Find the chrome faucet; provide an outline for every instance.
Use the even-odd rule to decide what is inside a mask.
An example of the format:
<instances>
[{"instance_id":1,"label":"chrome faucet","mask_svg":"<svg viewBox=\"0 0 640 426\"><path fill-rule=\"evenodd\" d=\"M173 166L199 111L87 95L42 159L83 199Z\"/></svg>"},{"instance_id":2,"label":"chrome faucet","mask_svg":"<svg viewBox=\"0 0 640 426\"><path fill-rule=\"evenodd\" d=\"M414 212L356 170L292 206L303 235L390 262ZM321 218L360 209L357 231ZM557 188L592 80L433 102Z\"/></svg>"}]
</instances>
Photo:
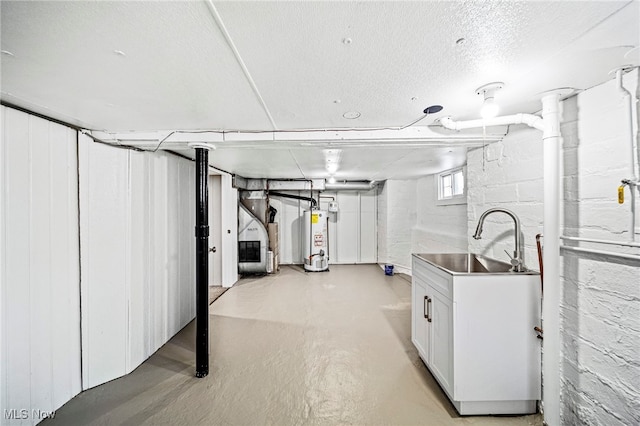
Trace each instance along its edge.
<instances>
[{"instance_id":1,"label":"chrome faucet","mask_svg":"<svg viewBox=\"0 0 640 426\"><path fill-rule=\"evenodd\" d=\"M513 219L515 224L515 248L513 256L508 255L511 259L510 264L511 262L512 267L511 271L516 272L524 272L524 267L520 249L520 242L521 228L519 219L516 214L509 210L500 208L491 208L486 211L480 216L476 230L473 238L477 240L481 239L481 235L483 230L483 225L484 221L489 214L497 212L505 213Z\"/></svg>"}]
</instances>

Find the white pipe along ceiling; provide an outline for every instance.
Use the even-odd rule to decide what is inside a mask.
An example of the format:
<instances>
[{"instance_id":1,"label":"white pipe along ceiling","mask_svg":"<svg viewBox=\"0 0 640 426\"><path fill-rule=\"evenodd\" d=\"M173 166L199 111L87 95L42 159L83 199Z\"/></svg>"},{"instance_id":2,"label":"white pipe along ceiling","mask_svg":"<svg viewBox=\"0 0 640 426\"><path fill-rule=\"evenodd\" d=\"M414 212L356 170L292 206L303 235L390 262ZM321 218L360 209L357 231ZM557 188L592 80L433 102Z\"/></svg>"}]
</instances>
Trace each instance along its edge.
<instances>
[{"instance_id":1,"label":"white pipe along ceiling","mask_svg":"<svg viewBox=\"0 0 640 426\"><path fill-rule=\"evenodd\" d=\"M249 178L317 178L350 181L416 178L464 165L468 148L501 140L507 131L456 133L444 128L437 120L449 115L466 121L477 118L483 98L475 92L489 81L505 82L491 97L507 116L520 112L523 125L539 110L539 94L551 87L574 87L582 91L604 81L610 69L640 62L637 46L639 5L637 1L575 2L217 2L209 0L185 2L4 2L2 8L2 102L72 124L106 142L149 150L166 149L194 156L186 147L187 142L214 143L217 149L209 158L210 166ZM327 149L343 149L339 169L328 174L320 152Z\"/></svg>"},{"instance_id":2,"label":"white pipe along ceiling","mask_svg":"<svg viewBox=\"0 0 640 426\"><path fill-rule=\"evenodd\" d=\"M622 191L628 186L631 196L630 240L619 245L635 247L636 203L640 197L640 149L632 94L623 87L623 73L640 66L640 0L583 1L257 2L203 0L178 2L55 2L3 1L1 5L1 104L66 123L99 142L147 151L170 150L194 159L192 147L212 149L207 165L232 175L237 187L249 191L371 190L383 181L416 179L465 166L469 149L503 141L515 125L542 131L543 158L544 296L543 406L546 425L560 425L561 353L561 249L611 256L617 253L560 244L561 240L579 242L561 235L562 175L561 99L612 81L609 72L616 69L616 89L629 109L624 121L629 130L630 177L622 176ZM484 101L490 101L502 110L500 117L477 119ZM593 243L617 245L616 241L591 239ZM492 87L490 95L476 88Z\"/></svg>"}]
</instances>

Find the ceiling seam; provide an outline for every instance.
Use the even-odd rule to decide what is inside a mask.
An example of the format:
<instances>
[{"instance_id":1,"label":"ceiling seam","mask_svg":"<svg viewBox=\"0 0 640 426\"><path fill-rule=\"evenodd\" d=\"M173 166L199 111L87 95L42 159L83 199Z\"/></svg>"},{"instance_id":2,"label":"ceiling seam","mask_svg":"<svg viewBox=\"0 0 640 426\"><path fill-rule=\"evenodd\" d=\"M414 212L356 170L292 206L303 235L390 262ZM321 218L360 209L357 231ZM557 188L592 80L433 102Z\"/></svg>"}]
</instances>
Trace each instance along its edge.
<instances>
[{"instance_id":1,"label":"ceiling seam","mask_svg":"<svg viewBox=\"0 0 640 426\"><path fill-rule=\"evenodd\" d=\"M583 38L610 19L632 4L638 0L630 0L615 11L610 13L606 16L578 35L571 39L565 44L561 48L543 61L550 61L551 59L561 55L564 52L574 45ZM588 88L583 89L587 90ZM598 83L597 85L602 83Z\"/></svg>"},{"instance_id":2,"label":"ceiling seam","mask_svg":"<svg viewBox=\"0 0 640 426\"><path fill-rule=\"evenodd\" d=\"M304 179L307 179L300 165L295 156L291 150L288 150L288 151L295 163L300 173Z\"/></svg>"},{"instance_id":3,"label":"ceiling seam","mask_svg":"<svg viewBox=\"0 0 640 426\"><path fill-rule=\"evenodd\" d=\"M236 60L240 66L246 78L258 100L272 125L276 131L278 128L257 86L243 60L222 20L222 19L214 5L212 0L206 0L205 2L210 13L214 19L219 29L223 35L226 41L233 53Z\"/></svg>"},{"instance_id":4,"label":"ceiling seam","mask_svg":"<svg viewBox=\"0 0 640 426\"><path fill-rule=\"evenodd\" d=\"M417 149L413 149L415 150L412 150L407 154L400 157L389 163L376 173L375 173L369 178L372 180L383 180L382 178L378 177L384 174L382 173L388 170L392 167L392 166L410 156L413 156L415 151L417 151ZM389 177L384 179L393 179L393 176L398 173L395 173Z\"/></svg>"}]
</instances>

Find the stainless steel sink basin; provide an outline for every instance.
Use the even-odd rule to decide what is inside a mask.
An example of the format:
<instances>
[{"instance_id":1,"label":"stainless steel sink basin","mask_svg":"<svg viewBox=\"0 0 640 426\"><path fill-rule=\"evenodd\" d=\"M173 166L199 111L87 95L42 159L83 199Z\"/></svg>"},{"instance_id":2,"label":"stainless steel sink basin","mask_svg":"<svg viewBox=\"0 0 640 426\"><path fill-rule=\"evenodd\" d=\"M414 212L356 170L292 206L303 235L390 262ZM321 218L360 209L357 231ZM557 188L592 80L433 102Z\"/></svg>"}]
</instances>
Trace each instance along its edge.
<instances>
[{"instance_id":1,"label":"stainless steel sink basin","mask_svg":"<svg viewBox=\"0 0 640 426\"><path fill-rule=\"evenodd\" d=\"M423 253L414 255L431 264L447 272L454 274L494 274L517 273L511 271L512 266L508 263L499 261L482 255L467 253ZM537 274L537 272L529 270L521 271L516 274Z\"/></svg>"}]
</instances>

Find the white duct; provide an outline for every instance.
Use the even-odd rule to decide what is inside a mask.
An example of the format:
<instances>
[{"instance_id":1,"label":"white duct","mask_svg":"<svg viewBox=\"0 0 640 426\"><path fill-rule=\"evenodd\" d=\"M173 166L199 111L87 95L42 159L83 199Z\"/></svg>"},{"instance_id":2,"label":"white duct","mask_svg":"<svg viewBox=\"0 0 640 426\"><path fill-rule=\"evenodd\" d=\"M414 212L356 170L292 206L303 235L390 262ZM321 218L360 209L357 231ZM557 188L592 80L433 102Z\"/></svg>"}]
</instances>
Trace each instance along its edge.
<instances>
[{"instance_id":1,"label":"white duct","mask_svg":"<svg viewBox=\"0 0 640 426\"><path fill-rule=\"evenodd\" d=\"M357 182L351 181L353 182L347 182L325 183L325 190L332 190L336 191L345 190L368 190L372 189L377 185L377 181L367 181Z\"/></svg>"},{"instance_id":2,"label":"white duct","mask_svg":"<svg viewBox=\"0 0 640 426\"><path fill-rule=\"evenodd\" d=\"M520 124L525 124L539 130L544 130L543 120L538 116L532 114L520 113L519 114L483 119L464 121L454 121L449 117L444 117L439 120L442 126L448 129L455 130L460 130L473 128L477 128L501 125Z\"/></svg>"}]
</instances>

